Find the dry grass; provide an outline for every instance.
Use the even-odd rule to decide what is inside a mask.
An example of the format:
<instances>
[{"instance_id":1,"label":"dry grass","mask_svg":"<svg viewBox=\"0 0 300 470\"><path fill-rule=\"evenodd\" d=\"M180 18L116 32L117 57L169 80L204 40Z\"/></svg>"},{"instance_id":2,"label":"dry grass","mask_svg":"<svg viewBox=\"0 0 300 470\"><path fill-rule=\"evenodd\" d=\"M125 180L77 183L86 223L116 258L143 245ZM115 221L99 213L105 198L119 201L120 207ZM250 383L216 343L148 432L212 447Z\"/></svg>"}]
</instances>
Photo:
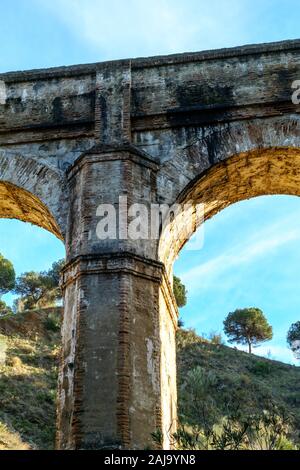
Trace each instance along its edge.
<instances>
[{"instance_id":1,"label":"dry grass","mask_svg":"<svg viewBox=\"0 0 300 470\"><path fill-rule=\"evenodd\" d=\"M4 353L0 365L0 449L12 450L43 449L53 449L55 436L55 422L57 371L60 338L58 332L49 331L44 326L46 313L41 312L39 316L35 313L23 317L17 316L13 318L0 320L0 334L1 344L5 343ZM27 319L32 324L24 326L22 322L26 323ZM16 334L13 333L14 321L16 325Z\"/></svg>"},{"instance_id":2,"label":"dry grass","mask_svg":"<svg viewBox=\"0 0 300 470\"><path fill-rule=\"evenodd\" d=\"M7 428L9 427L1 422L0 423L0 450L32 450L32 446L31 448L28 443L24 442L23 441L20 435L15 430Z\"/></svg>"}]
</instances>

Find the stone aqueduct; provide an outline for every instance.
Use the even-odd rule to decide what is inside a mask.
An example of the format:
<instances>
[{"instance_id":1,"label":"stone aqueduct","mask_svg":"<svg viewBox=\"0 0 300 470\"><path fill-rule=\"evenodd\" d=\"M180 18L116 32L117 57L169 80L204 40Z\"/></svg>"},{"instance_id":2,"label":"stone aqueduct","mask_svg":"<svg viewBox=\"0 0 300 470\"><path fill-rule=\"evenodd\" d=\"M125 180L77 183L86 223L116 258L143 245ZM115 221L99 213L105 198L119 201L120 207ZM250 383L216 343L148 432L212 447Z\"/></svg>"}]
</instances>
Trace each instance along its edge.
<instances>
[{"instance_id":1,"label":"stone aqueduct","mask_svg":"<svg viewBox=\"0 0 300 470\"><path fill-rule=\"evenodd\" d=\"M291 102L292 82L300 78L300 40L278 43L172 56L135 59L34 71L0 74L2 90L0 106L0 217L21 219L43 227L65 241L67 264L63 274L64 303L63 346L60 374L57 431L57 448L62 449L145 448L151 445L150 432L161 429L165 448L169 446L169 432L176 427L176 380L175 337L177 313L171 286L173 261L199 222L191 210L180 221L180 236L161 236L161 240L99 240L96 235L96 208L101 202L118 205L119 195L126 195L129 202L145 203L204 202L206 219L234 202L264 194L300 194L300 107Z\"/></svg>"}]
</instances>

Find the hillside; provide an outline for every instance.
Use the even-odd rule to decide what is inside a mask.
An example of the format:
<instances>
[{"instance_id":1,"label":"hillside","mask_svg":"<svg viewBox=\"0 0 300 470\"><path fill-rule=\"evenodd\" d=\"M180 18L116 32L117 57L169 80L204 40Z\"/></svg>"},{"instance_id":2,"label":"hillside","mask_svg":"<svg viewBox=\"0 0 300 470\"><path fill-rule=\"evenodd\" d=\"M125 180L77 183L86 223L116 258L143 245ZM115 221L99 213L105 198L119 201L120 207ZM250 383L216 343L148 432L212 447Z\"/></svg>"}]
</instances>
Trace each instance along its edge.
<instances>
[{"instance_id":1,"label":"hillside","mask_svg":"<svg viewBox=\"0 0 300 470\"><path fill-rule=\"evenodd\" d=\"M261 358L221 345L211 343L199 337L192 331L179 330L177 337L178 355L178 365L179 413L182 423L191 427L199 425L202 418L199 414L203 403L211 419L217 419L237 408L237 404L242 414L261 412L266 403L274 403L293 419L291 432L294 442L298 441L300 426L300 368ZM0 319L0 449L52 449L54 444L55 430L55 411L57 368L59 351L59 325L61 314L60 309L46 309L26 313ZM193 394L193 385L199 378L200 372L202 389L197 388L198 397ZM205 392L205 397L201 396L201 390Z\"/></svg>"},{"instance_id":2,"label":"hillside","mask_svg":"<svg viewBox=\"0 0 300 470\"><path fill-rule=\"evenodd\" d=\"M17 449L53 449L55 433L55 408L58 358L60 341L59 322L61 314L60 309L47 309L37 312L35 311L0 319L0 450Z\"/></svg>"},{"instance_id":3,"label":"hillside","mask_svg":"<svg viewBox=\"0 0 300 470\"><path fill-rule=\"evenodd\" d=\"M211 419L216 423L228 415L240 416L242 420L249 416L261 416L267 410L276 410L276 418L272 417L273 421L280 415L284 421L289 423L287 436L295 444L299 445L300 432L300 367L293 366L254 355L220 344L214 344L198 336L194 332L180 329L177 334L178 402L180 419L181 423L192 426L207 425ZM276 422L277 430L280 422Z\"/></svg>"}]
</instances>

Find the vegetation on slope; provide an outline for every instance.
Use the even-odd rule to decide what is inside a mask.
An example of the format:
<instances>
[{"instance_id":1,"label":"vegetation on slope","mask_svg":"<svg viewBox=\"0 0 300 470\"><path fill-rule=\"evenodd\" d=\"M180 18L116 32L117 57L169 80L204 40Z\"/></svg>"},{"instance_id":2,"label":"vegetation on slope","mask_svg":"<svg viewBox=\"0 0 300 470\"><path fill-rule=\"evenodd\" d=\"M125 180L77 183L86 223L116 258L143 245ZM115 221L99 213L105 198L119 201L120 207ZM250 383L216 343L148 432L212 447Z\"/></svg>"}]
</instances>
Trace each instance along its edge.
<instances>
[{"instance_id":1,"label":"vegetation on slope","mask_svg":"<svg viewBox=\"0 0 300 470\"><path fill-rule=\"evenodd\" d=\"M62 309L52 308L41 311L31 311L5 317L0 319L0 450L19 449L53 449L55 436L55 421L57 374L57 366L60 340L59 331L59 323Z\"/></svg>"},{"instance_id":2,"label":"vegetation on slope","mask_svg":"<svg viewBox=\"0 0 300 470\"><path fill-rule=\"evenodd\" d=\"M250 419L255 424L260 421L261 430L265 435L276 427L276 433L280 434L280 444L282 448L295 448L299 443L300 417L300 368L245 353L221 344L214 344L198 336L192 331L187 331L180 329L177 335L178 365L178 393L180 421L182 425L212 432L213 425L219 425L230 417L233 426L237 432L237 423L240 432L241 423L249 426ZM267 447L266 443L255 441L255 448Z\"/></svg>"},{"instance_id":3,"label":"vegetation on slope","mask_svg":"<svg viewBox=\"0 0 300 470\"><path fill-rule=\"evenodd\" d=\"M220 422L224 417L237 412L237 407L240 416L257 415L261 413L267 404L273 403L282 415L289 417L288 438L280 442L283 448L293 448L299 441L300 417L300 368L248 354L220 344L215 344L198 336L194 332L179 329L177 336L178 360L178 385L179 415L181 424L188 430L210 425L202 421ZM55 436L55 422L57 371L60 338L59 329L61 314L61 308L50 308L37 311L30 311L8 316L0 319L0 449L53 449ZM281 428L287 429L285 422L279 422ZM203 419L203 405L206 413ZM200 396L204 390L205 396Z\"/></svg>"}]
</instances>

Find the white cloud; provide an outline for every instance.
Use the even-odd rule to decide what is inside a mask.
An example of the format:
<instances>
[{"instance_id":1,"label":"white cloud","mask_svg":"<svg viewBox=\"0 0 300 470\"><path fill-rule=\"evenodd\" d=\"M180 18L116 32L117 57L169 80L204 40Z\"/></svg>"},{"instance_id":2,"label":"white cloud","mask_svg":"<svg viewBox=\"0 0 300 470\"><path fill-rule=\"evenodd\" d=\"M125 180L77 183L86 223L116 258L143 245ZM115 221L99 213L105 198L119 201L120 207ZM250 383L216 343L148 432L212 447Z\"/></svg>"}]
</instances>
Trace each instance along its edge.
<instances>
[{"instance_id":1,"label":"white cloud","mask_svg":"<svg viewBox=\"0 0 300 470\"><path fill-rule=\"evenodd\" d=\"M212 0L208 2L201 0L112 0L108 2L103 0L35 0L41 8L46 8L86 44L99 50L99 60L114 58L130 57L138 55L153 55L236 45L247 40L245 24L251 10L249 0Z\"/></svg>"},{"instance_id":2,"label":"white cloud","mask_svg":"<svg viewBox=\"0 0 300 470\"><path fill-rule=\"evenodd\" d=\"M283 245L293 241L300 240L300 227L297 219L293 213L288 219L278 222L265 230L258 231L254 237L252 236L229 249L225 252L200 265L179 274L182 280L188 287L190 294L195 290L204 289L217 281L221 277L225 279L224 273L229 272L232 279L233 273L232 268L249 264L275 251Z\"/></svg>"}]
</instances>

